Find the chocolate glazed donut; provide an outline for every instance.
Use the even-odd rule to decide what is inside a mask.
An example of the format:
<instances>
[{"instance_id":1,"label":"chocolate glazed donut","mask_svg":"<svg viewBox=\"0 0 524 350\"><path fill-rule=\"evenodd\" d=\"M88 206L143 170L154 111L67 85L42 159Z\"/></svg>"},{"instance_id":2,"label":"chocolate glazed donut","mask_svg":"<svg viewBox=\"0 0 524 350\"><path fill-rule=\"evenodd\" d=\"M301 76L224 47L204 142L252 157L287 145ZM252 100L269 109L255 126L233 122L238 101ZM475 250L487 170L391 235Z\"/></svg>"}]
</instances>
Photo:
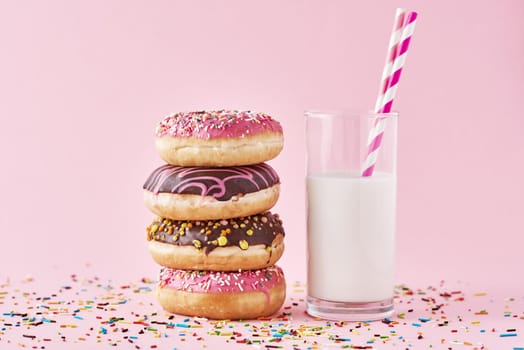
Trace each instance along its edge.
<instances>
[{"instance_id":1,"label":"chocolate glazed donut","mask_svg":"<svg viewBox=\"0 0 524 350\"><path fill-rule=\"evenodd\" d=\"M149 177L143 186L145 203L151 211L159 216L175 220L196 220L238 217L251 215L268 210L274 205L278 198L280 180L274 169L267 164L262 163L254 165L217 168L219 167L184 167L169 165L164 165L156 169Z\"/></svg>"},{"instance_id":2,"label":"chocolate glazed donut","mask_svg":"<svg viewBox=\"0 0 524 350\"><path fill-rule=\"evenodd\" d=\"M149 242L150 253L156 262L163 266L178 269L230 271L258 269L274 265L282 255L284 248L283 240L285 233L279 215L268 212L252 216L230 219L198 221L180 221L158 218L147 228L147 238Z\"/></svg>"}]
</instances>

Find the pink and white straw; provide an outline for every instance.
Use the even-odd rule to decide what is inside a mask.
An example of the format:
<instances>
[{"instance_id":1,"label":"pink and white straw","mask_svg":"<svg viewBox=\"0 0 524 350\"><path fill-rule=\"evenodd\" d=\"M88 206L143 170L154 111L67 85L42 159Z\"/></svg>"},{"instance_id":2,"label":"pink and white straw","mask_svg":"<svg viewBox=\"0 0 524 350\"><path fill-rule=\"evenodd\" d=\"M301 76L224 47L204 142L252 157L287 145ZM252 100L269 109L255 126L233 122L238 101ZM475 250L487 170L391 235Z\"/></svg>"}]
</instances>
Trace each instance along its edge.
<instances>
[{"instance_id":1,"label":"pink and white straw","mask_svg":"<svg viewBox=\"0 0 524 350\"><path fill-rule=\"evenodd\" d=\"M417 12L407 12L401 8L397 9L392 33L390 39L385 65L383 71L380 88L375 107L375 113L387 113L391 112L392 105L395 97L403 67L406 59L409 46L415 27L417 16ZM385 125L383 118L377 118L368 136L368 149L366 158L362 168L362 176L367 177L373 175L374 170L384 131Z\"/></svg>"}]
</instances>

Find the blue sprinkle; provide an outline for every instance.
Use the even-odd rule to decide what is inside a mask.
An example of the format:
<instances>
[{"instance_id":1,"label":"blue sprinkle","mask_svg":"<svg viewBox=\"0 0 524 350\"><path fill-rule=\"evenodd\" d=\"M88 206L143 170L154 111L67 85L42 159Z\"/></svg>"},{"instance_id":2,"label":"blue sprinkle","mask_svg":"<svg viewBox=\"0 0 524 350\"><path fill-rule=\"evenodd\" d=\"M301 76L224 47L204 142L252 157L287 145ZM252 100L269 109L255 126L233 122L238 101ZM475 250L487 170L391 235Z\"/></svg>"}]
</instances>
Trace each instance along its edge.
<instances>
[{"instance_id":1,"label":"blue sprinkle","mask_svg":"<svg viewBox=\"0 0 524 350\"><path fill-rule=\"evenodd\" d=\"M138 339L138 337L136 336L129 336L130 339Z\"/></svg>"},{"instance_id":2,"label":"blue sprinkle","mask_svg":"<svg viewBox=\"0 0 524 350\"><path fill-rule=\"evenodd\" d=\"M272 335L272 336L277 338L281 338L283 335L284 334L277 333L275 334Z\"/></svg>"},{"instance_id":3,"label":"blue sprinkle","mask_svg":"<svg viewBox=\"0 0 524 350\"><path fill-rule=\"evenodd\" d=\"M182 321L185 322L189 322L190 320L190 318L186 318Z\"/></svg>"},{"instance_id":4,"label":"blue sprinkle","mask_svg":"<svg viewBox=\"0 0 524 350\"><path fill-rule=\"evenodd\" d=\"M373 344L374 342L374 340L369 340L365 342L368 344Z\"/></svg>"},{"instance_id":5,"label":"blue sprinkle","mask_svg":"<svg viewBox=\"0 0 524 350\"><path fill-rule=\"evenodd\" d=\"M524 350L524 347L514 347L513 350Z\"/></svg>"},{"instance_id":6,"label":"blue sprinkle","mask_svg":"<svg viewBox=\"0 0 524 350\"><path fill-rule=\"evenodd\" d=\"M483 333L487 331L485 329L481 329L480 332Z\"/></svg>"},{"instance_id":7,"label":"blue sprinkle","mask_svg":"<svg viewBox=\"0 0 524 350\"><path fill-rule=\"evenodd\" d=\"M421 327L421 324L419 323L412 323L412 326L419 327Z\"/></svg>"},{"instance_id":8,"label":"blue sprinkle","mask_svg":"<svg viewBox=\"0 0 524 350\"><path fill-rule=\"evenodd\" d=\"M186 328L190 328L190 325L182 323L176 323L175 326L178 327Z\"/></svg>"},{"instance_id":9,"label":"blue sprinkle","mask_svg":"<svg viewBox=\"0 0 524 350\"><path fill-rule=\"evenodd\" d=\"M349 338L336 338L336 340L345 341L349 342L350 341L352 340Z\"/></svg>"},{"instance_id":10,"label":"blue sprinkle","mask_svg":"<svg viewBox=\"0 0 524 350\"><path fill-rule=\"evenodd\" d=\"M428 318L421 317L420 316L419 321L423 322L427 322L431 320L432 319Z\"/></svg>"},{"instance_id":11,"label":"blue sprinkle","mask_svg":"<svg viewBox=\"0 0 524 350\"><path fill-rule=\"evenodd\" d=\"M517 333L503 333L498 336L502 337L510 337L517 336Z\"/></svg>"},{"instance_id":12,"label":"blue sprinkle","mask_svg":"<svg viewBox=\"0 0 524 350\"><path fill-rule=\"evenodd\" d=\"M107 334L107 329L103 327L100 327L100 329L102 333L103 334Z\"/></svg>"},{"instance_id":13,"label":"blue sprinkle","mask_svg":"<svg viewBox=\"0 0 524 350\"><path fill-rule=\"evenodd\" d=\"M74 316L75 319L83 320L84 319L80 316Z\"/></svg>"},{"instance_id":14,"label":"blue sprinkle","mask_svg":"<svg viewBox=\"0 0 524 350\"><path fill-rule=\"evenodd\" d=\"M6 313L3 313L3 316L9 316L13 317L14 314L10 312Z\"/></svg>"}]
</instances>

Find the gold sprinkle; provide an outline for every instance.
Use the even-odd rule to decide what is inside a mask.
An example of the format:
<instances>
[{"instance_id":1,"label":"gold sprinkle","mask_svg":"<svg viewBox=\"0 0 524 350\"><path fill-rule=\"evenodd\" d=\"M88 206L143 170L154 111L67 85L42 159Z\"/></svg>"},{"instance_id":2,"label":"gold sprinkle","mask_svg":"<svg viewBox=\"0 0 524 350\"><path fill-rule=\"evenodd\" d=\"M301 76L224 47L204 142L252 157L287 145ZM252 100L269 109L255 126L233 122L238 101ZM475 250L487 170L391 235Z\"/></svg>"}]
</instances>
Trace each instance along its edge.
<instances>
[{"instance_id":1,"label":"gold sprinkle","mask_svg":"<svg viewBox=\"0 0 524 350\"><path fill-rule=\"evenodd\" d=\"M241 228L245 228L246 226L246 224L242 223L240 225Z\"/></svg>"},{"instance_id":2,"label":"gold sprinkle","mask_svg":"<svg viewBox=\"0 0 524 350\"><path fill-rule=\"evenodd\" d=\"M200 249L202 246L202 244L200 240L195 239L194 241L193 239L193 245L198 249Z\"/></svg>"},{"instance_id":3,"label":"gold sprinkle","mask_svg":"<svg viewBox=\"0 0 524 350\"><path fill-rule=\"evenodd\" d=\"M240 248L243 250L247 250L249 246L248 242L245 240L240 240L239 243Z\"/></svg>"},{"instance_id":4,"label":"gold sprinkle","mask_svg":"<svg viewBox=\"0 0 524 350\"><path fill-rule=\"evenodd\" d=\"M252 229L248 229L246 232L246 233L248 236L252 236L254 232Z\"/></svg>"},{"instance_id":5,"label":"gold sprinkle","mask_svg":"<svg viewBox=\"0 0 524 350\"><path fill-rule=\"evenodd\" d=\"M173 233L173 227L171 226L169 226L167 233L170 235L174 234Z\"/></svg>"},{"instance_id":6,"label":"gold sprinkle","mask_svg":"<svg viewBox=\"0 0 524 350\"><path fill-rule=\"evenodd\" d=\"M175 243L179 238L179 234L178 233L174 235L173 240Z\"/></svg>"},{"instance_id":7,"label":"gold sprinkle","mask_svg":"<svg viewBox=\"0 0 524 350\"><path fill-rule=\"evenodd\" d=\"M150 232L152 233L156 233L158 231L159 227L158 225L154 224L150 227Z\"/></svg>"},{"instance_id":8,"label":"gold sprinkle","mask_svg":"<svg viewBox=\"0 0 524 350\"><path fill-rule=\"evenodd\" d=\"M272 247L270 246L268 246L265 248L267 252L271 252L272 251Z\"/></svg>"},{"instance_id":9,"label":"gold sprinkle","mask_svg":"<svg viewBox=\"0 0 524 350\"><path fill-rule=\"evenodd\" d=\"M218 236L217 242L218 240L218 245L220 246L224 246L226 245L228 241L226 237L224 236L220 236L219 238Z\"/></svg>"}]
</instances>

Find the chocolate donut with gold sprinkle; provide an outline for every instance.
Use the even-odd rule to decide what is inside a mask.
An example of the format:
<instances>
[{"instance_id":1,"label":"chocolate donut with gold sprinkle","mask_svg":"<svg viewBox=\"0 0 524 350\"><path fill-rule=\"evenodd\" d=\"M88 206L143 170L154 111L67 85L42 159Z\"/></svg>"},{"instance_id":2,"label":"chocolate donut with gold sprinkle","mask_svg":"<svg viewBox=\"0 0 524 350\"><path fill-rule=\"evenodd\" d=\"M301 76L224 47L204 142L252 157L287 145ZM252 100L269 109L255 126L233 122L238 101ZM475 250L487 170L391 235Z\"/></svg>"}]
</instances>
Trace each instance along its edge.
<instances>
[{"instance_id":1,"label":"chocolate donut with gold sprinkle","mask_svg":"<svg viewBox=\"0 0 524 350\"><path fill-rule=\"evenodd\" d=\"M274 214L268 211L260 214L232 219L190 221L186 220L173 220L157 217L146 230L150 253L155 261L160 265L176 269L206 270L215 271L231 271L259 269L274 265L280 258L284 250L284 238L285 232L278 214Z\"/></svg>"}]
</instances>

